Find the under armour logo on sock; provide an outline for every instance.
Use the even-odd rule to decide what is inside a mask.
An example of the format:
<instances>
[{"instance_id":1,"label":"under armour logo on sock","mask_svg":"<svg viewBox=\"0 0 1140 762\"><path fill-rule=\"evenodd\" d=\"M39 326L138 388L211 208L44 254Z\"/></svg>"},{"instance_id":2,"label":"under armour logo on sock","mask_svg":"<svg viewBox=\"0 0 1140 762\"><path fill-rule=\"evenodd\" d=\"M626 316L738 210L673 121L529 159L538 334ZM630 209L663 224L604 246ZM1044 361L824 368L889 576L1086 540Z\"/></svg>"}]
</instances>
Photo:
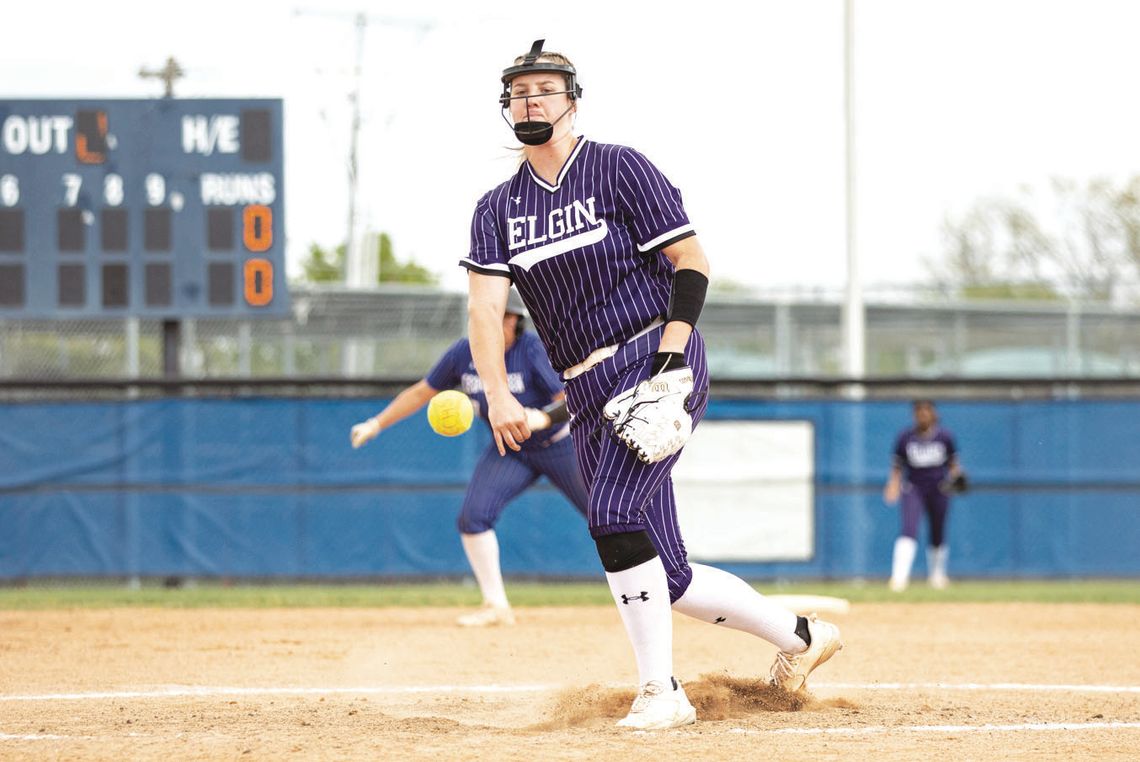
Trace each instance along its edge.
<instances>
[{"instance_id":1,"label":"under armour logo on sock","mask_svg":"<svg viewBox=\"0 0 1140 762\"><path fill-rule=\"evenodd\" d=\"M722 623L726 621L726 617L719 617L715 619L714 624L718 624Z\"/></svg>"},{"instance_id":2,"label":"under armour logo on sock","mask_svg":"<svg viewBox=\"0 0 1140 762\"><path fill-rule=\"evenodd\" d=\"M647 591L641 591L640 595L630 596L623 594L621 596L623 604L628 605L631 601L635 600L648 601L649 599Z\"/></svg>"}]
</instances>

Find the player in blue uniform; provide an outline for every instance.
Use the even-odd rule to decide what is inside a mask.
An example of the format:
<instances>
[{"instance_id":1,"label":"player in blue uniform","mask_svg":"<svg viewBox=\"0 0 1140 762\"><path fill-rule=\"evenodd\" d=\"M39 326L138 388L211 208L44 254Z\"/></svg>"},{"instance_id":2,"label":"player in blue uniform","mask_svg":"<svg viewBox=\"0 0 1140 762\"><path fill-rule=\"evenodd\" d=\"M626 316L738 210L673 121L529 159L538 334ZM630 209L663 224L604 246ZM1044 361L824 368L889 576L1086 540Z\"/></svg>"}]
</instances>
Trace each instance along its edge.
<instances>
[{"instance_id":1,"label":"player in blue uniform","mask_svg":"<svg viewBox=\"0 0 1140 762\"><path fill-rule=\"evenodd\" d=\"M901 592L908 587L913 561L916 554L918 529L921 513L926 512L930 527L930 539L927 551L929 584L936 589L944 589L948 584L947 568L948 550L945 541L945 529L949 504L949 492L964 489L965 478L958 461L956 445L952 433L938 425L938 418L934 403L928 400L918 400L913 403L914 426L899 433L894 445L890 475L884 490L884 501L890 506L902 498L902 529L895 542L892 559L892 573L889 584L892 591Z\"/></svg>"},{"instance_id":2,"label":"player in blue uniform","mask_svg":"<svg viewBox=\"0 0 1140 762\"><path fill-rule=\"evenodd\" d=\"M538 432L520 449L503 458L492 443L478 460L457 520L462 544L483 596L483 608L459 618L459 624L472 627L515 623L504 588L499 561L499 544L493 527L506 504L544 475L584 514L589 500L571 445L563 384L552 368L537 335L523 330L526 311L518 295L512 292L500 331L504 351L500 356L505 366L508 386L524 408L524 416L531 430ZM465 338L455 342L422 380L404 390L379 414L351 427L352 447L358 448L387 428L424 407L440 391L458 387L471 398L480 417L486 419L487 408L485 392L473 365L470 342Z\"/></svg>"},{"instance_id":3,"label":"player in blue uniform","mask_svg":"<svg viewBox=\"0 0 1140 762\"><path fill-rule=\"evenodd\" d=\"M695 721L695 711L673 675L671 610L763 637L781 649L770 673L773 683L790 691L802 688L809 673L841 647L836 627L797 616L760 595L741 579L713 567L688 563L677 521L670 472L691 430L706 412L708 380L704 341L695 327L707 289L708 264L676 189L648 159L629 147L591 142L573 133L572 121L582 94L573 65L562 55L543 51L541 39L502 74L501 107L521 143L525 160L513 176L480 198L473 216L470 254L460 261L469 271L469 331L475 363L487 391L488 417L500 452L519 449L530 435L523 405L512 395L502 361L500 322L512 281L521 293L554 367L565 379L573 440L590 493L587 519L615 602L636 655L640 692L620 726L638 729L670 728Z\"/></svg>"}]
</instances>

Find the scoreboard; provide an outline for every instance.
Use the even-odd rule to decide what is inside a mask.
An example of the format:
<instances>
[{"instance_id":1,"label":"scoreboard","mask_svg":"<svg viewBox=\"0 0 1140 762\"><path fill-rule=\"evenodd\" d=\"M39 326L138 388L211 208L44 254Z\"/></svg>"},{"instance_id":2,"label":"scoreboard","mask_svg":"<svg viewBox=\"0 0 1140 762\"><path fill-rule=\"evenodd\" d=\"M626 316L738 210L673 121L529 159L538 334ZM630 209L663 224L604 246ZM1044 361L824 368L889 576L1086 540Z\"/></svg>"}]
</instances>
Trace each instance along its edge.
<instances>
[{"instance_id":1,"label":"scoreboard","mask_svg":"<svg viewBox=\"0 0 1140 762\"><path fill-rule=\"evenodd\" d=\"M155 318L288 316L290 312L285 268L282 103L279 99L120 99L112 100L0 100L0 318L103 318L133 316Z\"/></svg>"}]
</instances>

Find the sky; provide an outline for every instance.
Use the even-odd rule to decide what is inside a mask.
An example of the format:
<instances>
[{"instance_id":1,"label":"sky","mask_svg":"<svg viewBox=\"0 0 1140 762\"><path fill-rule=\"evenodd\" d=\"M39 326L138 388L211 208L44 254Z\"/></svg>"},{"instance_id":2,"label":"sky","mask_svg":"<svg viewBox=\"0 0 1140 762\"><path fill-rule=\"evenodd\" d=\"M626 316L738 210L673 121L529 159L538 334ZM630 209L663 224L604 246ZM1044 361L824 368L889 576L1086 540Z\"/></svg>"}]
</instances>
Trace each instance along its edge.
<instances>
[{"instance_id":1,"label":"sky","mask_svg":"<svg viewBox=\"0 0 1140 762\"><path fill-rule=\"evenodd\" d=\"M100 5L60 0L6 6L0 60L0 97L156 97L162 84L136 75L173 55L188 75L174 86L176 97L281 97L285 101L286 229L292 270L311 244L333 247L346 238L355 13L368 13L361 78L358 214L363 228L390 233L397 253L441 274L444 288L463 290L467 279L456 263L466 252L474 201L514 171L513 135L498 113L499 73L537 37L575 61L584 93L575 129L592 140L633 146L650 158L680 188L716 279L726 279L761 291L838 291L846 278L843 0L727 2L582 0L561 4L427 0L411 3L328 0L309 3L201 0L185 5L111 0ZM1122 179L1140 173L1140 100L1135 95L1134 73L1140 70L1140 3L1123 0L854 0L854 233L862 283L869 288L910 285L929 279L928 265L942 255L942 222L984 198L1046 188L1052 177Z\"/></svg>"}]
</instances>

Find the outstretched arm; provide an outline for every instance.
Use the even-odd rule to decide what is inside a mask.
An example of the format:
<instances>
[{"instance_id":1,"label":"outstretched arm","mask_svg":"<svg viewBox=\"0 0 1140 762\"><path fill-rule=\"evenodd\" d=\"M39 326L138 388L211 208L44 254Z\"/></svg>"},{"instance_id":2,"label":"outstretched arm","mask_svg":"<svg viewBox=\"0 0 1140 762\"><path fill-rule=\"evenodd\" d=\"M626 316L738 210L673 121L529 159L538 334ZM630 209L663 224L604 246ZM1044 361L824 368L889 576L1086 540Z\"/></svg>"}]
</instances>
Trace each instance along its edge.
<instances>
[{"instance_id":1,"label":"outstretched arm","mask_svg":"<svg viewBox=\"0 0 1140 762\"><path fill-rule=\"evenodd\" d=\"M375 438L383 430L415 413L426 405L437 392L423 379L408 387L398 394L379 414L353 426L350 435L353 448L358 448Z\"/></svg>"}]
</instances>

